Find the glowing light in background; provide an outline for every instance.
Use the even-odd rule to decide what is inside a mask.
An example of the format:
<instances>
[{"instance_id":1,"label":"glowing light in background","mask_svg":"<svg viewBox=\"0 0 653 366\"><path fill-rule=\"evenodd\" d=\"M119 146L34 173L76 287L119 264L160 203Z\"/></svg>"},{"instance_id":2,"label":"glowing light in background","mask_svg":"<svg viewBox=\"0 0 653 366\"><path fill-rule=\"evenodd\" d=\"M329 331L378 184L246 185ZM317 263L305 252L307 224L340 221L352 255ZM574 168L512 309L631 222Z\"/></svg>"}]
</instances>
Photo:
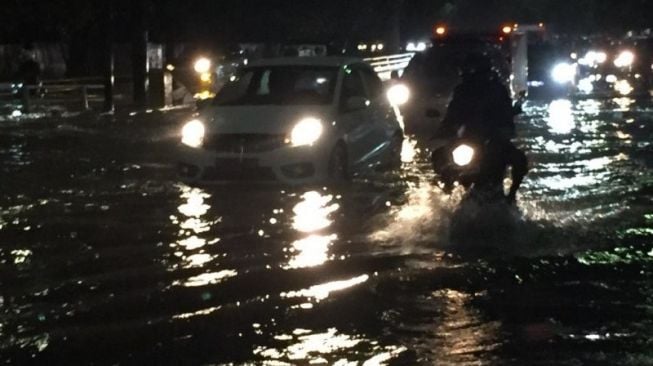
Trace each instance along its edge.
<instances>
[{"instance_id":1,"label":"glowing light in background","mask_svg":"<svg viewBox=\"0 0 653 366\"><path fill-rule=\"evenodd\" d=\"M557 100L550 103L549 110L548 122L551 132L559 134L567 134L571 132L574 127L574 120L572 108L572 103L568 100Z\"/></svg>"},{"instance_id":2,"label":"glowing light in background","mask_svg":"<svg viewBox=\"0 0 653 366\"><path fill-rule=\"evenodd\" d=\"M340 206L336 203L332 203L333 196L329 195L322 196L318 191L312 191L304 194L301 201L293 208L294 216L293 228L304 233L312 233L329 227L333 222L329 217L330 214L338 210Z\"/></svg>"}]
</instances>

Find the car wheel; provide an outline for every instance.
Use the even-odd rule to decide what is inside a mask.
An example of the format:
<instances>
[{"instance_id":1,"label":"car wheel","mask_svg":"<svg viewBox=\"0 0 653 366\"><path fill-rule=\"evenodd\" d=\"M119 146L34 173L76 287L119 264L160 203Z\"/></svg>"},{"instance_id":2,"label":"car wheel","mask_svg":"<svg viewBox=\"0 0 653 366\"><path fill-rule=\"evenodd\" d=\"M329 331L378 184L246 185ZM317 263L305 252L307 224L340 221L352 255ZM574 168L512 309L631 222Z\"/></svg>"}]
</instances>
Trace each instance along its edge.
<instances>
[{"instance_id":1,"label":"car wheel","mask_svg":"<svg viewBox=\"0 0 653 366\"><path fill-rule=\"evenodd\" d=\"M328 167L328 172L329 178L333 181L340 182L345 181L349 178L348 169L348 163L347 152L345 147L341 142L335 146L330 156Z\"/></svg>"}]
</instances>

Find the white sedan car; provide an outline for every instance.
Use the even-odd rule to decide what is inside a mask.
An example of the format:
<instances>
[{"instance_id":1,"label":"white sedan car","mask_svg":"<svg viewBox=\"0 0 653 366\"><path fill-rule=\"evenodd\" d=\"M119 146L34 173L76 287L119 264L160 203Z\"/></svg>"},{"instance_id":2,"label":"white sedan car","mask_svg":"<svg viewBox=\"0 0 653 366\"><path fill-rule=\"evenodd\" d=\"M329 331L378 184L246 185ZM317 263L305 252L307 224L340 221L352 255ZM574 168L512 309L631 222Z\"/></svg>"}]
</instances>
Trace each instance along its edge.
<instances>
[{"instance_id":1,"label":"white sedan car","mask_svg":"<svg viewBox=\"0 0 653 366\"><path fill-rule=\"evenodd\" d=\"M357 59L321 57L317 58L288 58L272 59L251 63L229 82L209 105L201 111L198 117L186 123L182 130L181 153L178 166L179 177L188 182L202 182L235 180L272 181L295 184L343 180L362 170L398 161L404 134L386 97L382 83L370 66Z\"/></svg>"}]
</instances>

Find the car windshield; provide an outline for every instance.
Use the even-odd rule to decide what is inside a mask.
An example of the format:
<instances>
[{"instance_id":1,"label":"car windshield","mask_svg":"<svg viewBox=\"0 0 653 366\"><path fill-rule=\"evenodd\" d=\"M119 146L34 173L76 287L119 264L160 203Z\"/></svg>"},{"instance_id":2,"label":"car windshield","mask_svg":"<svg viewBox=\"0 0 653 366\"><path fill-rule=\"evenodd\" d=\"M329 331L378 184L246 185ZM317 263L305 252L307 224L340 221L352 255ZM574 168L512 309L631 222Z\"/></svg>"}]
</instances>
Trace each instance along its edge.
<instances>
[{"instance_id":1,"label":"car windshield","mask_svg":"<svg viewBox=\"0 0 653 366\"><path fill-rule=\"evenodd\" d=\"M221 90L215 98L215 105L325 105L332 103L337 77L338 67L290 66L266 66L246 68Z\"/></svg>"}]
</instances>

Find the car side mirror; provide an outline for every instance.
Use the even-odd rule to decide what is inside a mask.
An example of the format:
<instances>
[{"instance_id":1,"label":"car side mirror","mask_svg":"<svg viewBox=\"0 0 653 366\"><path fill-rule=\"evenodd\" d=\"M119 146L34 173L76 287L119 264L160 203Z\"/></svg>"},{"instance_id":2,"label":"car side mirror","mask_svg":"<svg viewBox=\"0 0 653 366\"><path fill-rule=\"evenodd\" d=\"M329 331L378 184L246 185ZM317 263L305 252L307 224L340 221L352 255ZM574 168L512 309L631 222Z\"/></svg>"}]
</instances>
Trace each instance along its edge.
<instances>
[{"instance_id":1,"label":"car side mirror","mask_svg":"<svg viewBox=\"0 0 653 366\"><path fill-rule=\"evenodd\" d=\"M429 118L437 118L441 116L441 114L437 109L429 108L428 110L427 108L425 115Z\"/></svg>"},{"instance_id":2,"label":"car side mirror","mask_svg":"<svg viewBox=\"0 0 653 366\"><path fill-rule=\"evenodd\" d=\"M347 100L345 104L345 110L348 111L354 111L364 109L369 106L370 102L364 97L355 96L348 99Z\"/></svg>"}]
</instances>

